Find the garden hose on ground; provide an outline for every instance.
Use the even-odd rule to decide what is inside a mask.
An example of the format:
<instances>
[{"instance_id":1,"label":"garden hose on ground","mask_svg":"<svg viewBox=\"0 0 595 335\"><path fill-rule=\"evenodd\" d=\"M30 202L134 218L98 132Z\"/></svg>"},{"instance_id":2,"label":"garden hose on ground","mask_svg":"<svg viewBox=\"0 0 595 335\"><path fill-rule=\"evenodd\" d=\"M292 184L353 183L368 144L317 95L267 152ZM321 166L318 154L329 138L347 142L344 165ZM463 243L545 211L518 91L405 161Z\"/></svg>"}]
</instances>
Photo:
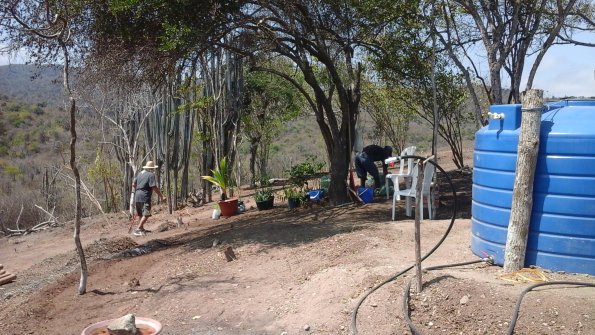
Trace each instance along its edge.
<instances>
[{"instance_id":1,"label":"garden hose on ground","mask_svg":"<svg viewBox=\"0 0 595 335\"><path fill-rule=\"evenodd\" d=\"M539 283L530 286L525 289L518 298L513 312L507 335L513 335L514 330L518 316L522 300L526 294L537 287L551 285L569 285L591 287L595 287L595 284L579 282L565 281L560 281L556 282ZM452 181L446 172L433 160L427 161L432 164L442 172L446 177L453 193L453 208L451 220L445 233L435 246L425 255L421 259L422 261L429 257L443 242L450 232L454 224L457 208L457 197ZM354 309L352 317L352 334L357 335L357 314L360 306L366 298L381 287L393 281L414 267L412 264L411 266L392 276L374 287L363 295L357 303ZM411 319L409 313L409 294L412 281L409 282L404 292L403 303L403 315L413 335L422 335L422 333L416 328ZM484 262L489 264L493 264L493 260L490 256L482 259L458 263L433 266L423 269L426 271L441 269L451 267L461 266ZM403 156L401 159L411 158L424 160L424 158L419 156Z\"/></svg>"},{"instance_id":2,"label":"garden hose on ground","mask_svg":"<svg viewBox=\"0 0 595 335\"><path fill-rule=\"evenodd\" d=\"M514 309L509 327L506 334L508 335L512 335L514 331L520 308L521 303L523 298L527 293L536 288L541 286L554 285L571 285L578 286L595 287L595 284L589 283L578 282L566 281L559 281L555 282L540 283L535 284L528 287L522 292L518 298Z\"/></svg>"},{"instance_id":3,"label":"garden hose on ground","mask_svg":"<svg viewBox=\"0 0 595 335\"><path fill-rule=\"evenodd\" d=\"M423 335L415 326L410 317L409 312L409 295L412 281L410 280L407 285L404 291L403 300L403 314L409 328L414 335ZM439 265L422 269L427 271L446 268L451 267L468 265L478 263L485 262L489 264L493 264L493 259L490 257L483 259L451 264Z\"/></svg>"},{"instance_id":4,"label":"garden hose on ground","mask_svg":"<svg viewBox=\"0 0 595 335\"><path fill-rule=\"evenodd\" d=\"M556 285L567 285L591 287L595 287L595 284L590 283L566 281L559 281L555 282L539 283L527 287L519 296L516 303L506 335L513 335L522 300L527 293L536 288L541 286ZM413 335L424 335L415 326L410 317L409 312L409 295L412 282L410 280L405 289L403 299L403 314L408 326L410 329ZM423 270L434 270L449 267L460 266L487 261L484 259L480 260L454 264L442 265L426 268Z\"/></svg>"},{"instance_id":5,"label":"garden hose on ground","mask_svg":"<svg viewBox=\"0 0 595 335\"><path fill-rule=\"evenodd\" d=\"M451 179L444 169L438 165L435 161L431 160L426 162L433 165L441 172L445 175L450 186L453 197L453 204L451 220L448 227L442 237L430 251L421 258L422 261L429 257L444 241L452 229L455 221L457 210L457 194ZM381 287L395 280L400 276L407 272L415 266L411 264L411 266L392 276L365 293L356 304L356 305L353 311L351 327L353 335L357 335L357 314L360 307L367 297ZM403 161L410 158L418 160L424 161L428 158L412 155L399 157L401 161Z\"/></svg>"}]
</instances>

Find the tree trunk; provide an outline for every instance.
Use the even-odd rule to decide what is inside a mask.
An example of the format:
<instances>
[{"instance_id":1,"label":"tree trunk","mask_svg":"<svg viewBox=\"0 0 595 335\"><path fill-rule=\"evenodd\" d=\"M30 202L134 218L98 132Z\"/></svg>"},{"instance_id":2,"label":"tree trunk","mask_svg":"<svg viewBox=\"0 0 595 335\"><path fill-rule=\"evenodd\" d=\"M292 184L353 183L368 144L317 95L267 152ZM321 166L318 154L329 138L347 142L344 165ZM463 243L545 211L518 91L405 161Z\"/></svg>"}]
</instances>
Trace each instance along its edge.
<instances>
[{"instance_id":1,"label":"tree trunk","mask_svg":"<svg viewBox=\"0 0 595 335\"><path fill-rule=\"evenodd\" d=\"M249 153L250 151L249 168L251 177L250 184L251 187L255 187L257 178L256 173L256 158L258 146L258 138L250 138Z\"/></svg>"},{"instance_id":2,"label":"tree trunk","mask_svg":"<svg viewBox=\"0 0 595 335\"><path fill-rule=\"evenodd\" d=\"M81 183L79 171L76 162L76 142L77 138L76 127L76 104L70 88L69 79L69 57L66 44L60 38L59 42L64 55L63 81L65 93L68 95L70 120L70 132L71 136L70 147L70 164L75 180L75 212L74 239L76 250L80 260L81 269L78 293L81 295L86 293L86 287L88 275L87 265L83 247L80 238L81 214Z\"/></svg>"},{"instance_id":3,"label":"tree trunk","mask_svg":"<svg viewBox=\"0 0 595 335\"><path fill-rule=\"evenodd\" d=\"M524 267L527 240L530 223L533 200L533 183L538 153L541 118L543 106L543 90L529 90L523 97L523 108L516 166L516 170L510 218L505 252L504 271L508 273L519 270Z\"/></svg>"},{"instance_id":4,"label":"tree trunk","mask_svg":"<svg viewBox=\"0 0 595 335\"><path fill-rule=\"evenodd\" d=\"M331 182L329 188L329 198L332 205L338 205L346 203L350 201L347 190L348 161L350 160L345 158L349 156L349 150L341 137L338 136L334 138L333 154L329 156L330 160L330 178Z\"/></svg>"}]
</instances>

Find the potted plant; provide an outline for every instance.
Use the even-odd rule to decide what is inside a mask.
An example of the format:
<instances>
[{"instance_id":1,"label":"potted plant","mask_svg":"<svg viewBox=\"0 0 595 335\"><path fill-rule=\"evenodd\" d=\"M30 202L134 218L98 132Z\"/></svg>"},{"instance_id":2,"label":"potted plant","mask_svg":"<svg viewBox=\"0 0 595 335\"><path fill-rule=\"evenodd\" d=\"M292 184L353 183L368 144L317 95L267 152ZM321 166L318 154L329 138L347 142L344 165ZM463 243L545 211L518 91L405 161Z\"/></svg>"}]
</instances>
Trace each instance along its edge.
<instances>
[{"instance_id":1,"label":"potted plant","mask_svg":"<svg viewBox=\"0 0 595 335\"><path fill-rule=\"evenodd\" d=\"M265 210L273 208L274 200L274 196L271 188L267 187L265 187L260 189L255 192L254 196L258 210Z\"/></svg>"},{"instance_id":2,"label":"potted plant","mask_svg":"<svg viewBox=\"0 0 595 335\"><path fill-rule=\"evenodd\" d=\"M271 185L267 176L263 175L260 179L260 187L254 194L254 196L258 210L265 210L273 208L274 200L273 189L272 191Z\"/></svg>"},{"instance_id":3,"label":"potted plant","mask_svg":"<svg viewBox=\"0 0 595 335\"><path fill-rule=\"evenodd\" d=\"M284 198L288 200L288 205L290 209L298 207L305 201L305 197L304 192L300 189L296 187L291 187L284 189L283 194L284 192Z\"/></svg>"},{"instance_id":4,"label":"potted plant","mask_svg":"<svg viewBox=\"0 0 595 335\"><path fill-rule=\"evenodd\" d=\"M221 211L221 216L232 216L237 214L238 208L238 198L232 198L228 199L228 191L231 186L231 171L228 165L227 159L223 157L216 168L211 171L213 175L211 176L202 176L202 180L203 179L208 181L214 185L219 187L221 191L221 200L217 202Z\"/></svg>"},{"instance_id":5,"label":"potted plant","mask_svg":"<svg viewBox=\"0 0 595 335\"><path fill-rule=\"evenodd\" d=\"M306 190L308 190L308 180L320 173L320 172L324 166L324 162L320 162L313 156L308 156L304 162L291 167L288 171L290 177L289 179L292 186L284 190L284 198L287 199L289 208L294 208L299 206L310 198Z\"/></svg>"}]
</instances>

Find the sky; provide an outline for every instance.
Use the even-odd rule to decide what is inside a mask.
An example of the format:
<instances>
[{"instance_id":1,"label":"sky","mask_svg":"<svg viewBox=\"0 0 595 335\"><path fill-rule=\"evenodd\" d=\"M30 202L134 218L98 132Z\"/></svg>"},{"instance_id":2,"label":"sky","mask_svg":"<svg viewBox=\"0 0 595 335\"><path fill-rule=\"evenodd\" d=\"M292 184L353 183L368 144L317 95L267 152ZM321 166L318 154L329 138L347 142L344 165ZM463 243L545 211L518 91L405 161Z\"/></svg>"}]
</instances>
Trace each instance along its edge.
<instances>
[{"instance_id":1,"label":"sky","mask_svg":"<svg viewBox=\"0 0 595 335\"><path fill-rule=\"evenodd\" d=\"M564 46L552 46L545 55L536 74L532 88L544 90L544 97L554 97L574 96L595 97L595 47L587 47L566 45ZM526 74L523 79L521 86L521 91L524 90L526 83L526 78L530 69L530 65L526 65ZM595 42L595 31L593 35L592 41ZM527 59L532 63L533 59Z\"/></svg>"},{"instance_id":2,"label":"sky","mask_svg":"<svg viewBox=\"0 0 595 335\"><path fill-rule=\"evenodd\" d=\"M554 45L548 51L543 59L535 77L533 87L535 89L544 89L544 98L553 97L564 97L568 96L587 97L591 97L595 96L595 47L588 47L565 45ZM10 58L8 56L0 54L0 65L13 64L23 64L25 60L22 55ZM531 67L533 59L528 57L520 89L522 92L525 88L528 73ZM595 43L595 31L582 36L581 40L585 40ZM485 68L482 72L486 74Z\"/></svg>"}]
</instances>

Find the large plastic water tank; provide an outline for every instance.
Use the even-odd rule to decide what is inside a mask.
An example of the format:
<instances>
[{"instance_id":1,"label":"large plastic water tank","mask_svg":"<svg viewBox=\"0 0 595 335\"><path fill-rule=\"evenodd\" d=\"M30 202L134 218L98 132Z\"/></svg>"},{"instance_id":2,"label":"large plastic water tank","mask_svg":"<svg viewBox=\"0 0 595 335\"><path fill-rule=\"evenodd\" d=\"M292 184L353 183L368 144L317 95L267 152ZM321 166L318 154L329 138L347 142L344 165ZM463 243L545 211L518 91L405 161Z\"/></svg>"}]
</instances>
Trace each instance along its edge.
<instances>
[{"instance_id":1,"label":"large plastic water tank","mask_svg":"<svg viewBox=\"0 0 595 335\"><path fill-rule=\"evenodd\" d=\"M564 100L547 105L542 115L539 153L534 182L533 203L525 262L525 266L535 265L546 269L595 275L595 100ZM490 108L491 112L505 115L503 119L491 119L488 125L480 129L476 134L475 142L472 199L472 226L471 249L477 255L483 257L490 255L494 257L496 264L503 265L514 183L521 116L521 105L495 105Z\"/></svg>"}]
</instances>

